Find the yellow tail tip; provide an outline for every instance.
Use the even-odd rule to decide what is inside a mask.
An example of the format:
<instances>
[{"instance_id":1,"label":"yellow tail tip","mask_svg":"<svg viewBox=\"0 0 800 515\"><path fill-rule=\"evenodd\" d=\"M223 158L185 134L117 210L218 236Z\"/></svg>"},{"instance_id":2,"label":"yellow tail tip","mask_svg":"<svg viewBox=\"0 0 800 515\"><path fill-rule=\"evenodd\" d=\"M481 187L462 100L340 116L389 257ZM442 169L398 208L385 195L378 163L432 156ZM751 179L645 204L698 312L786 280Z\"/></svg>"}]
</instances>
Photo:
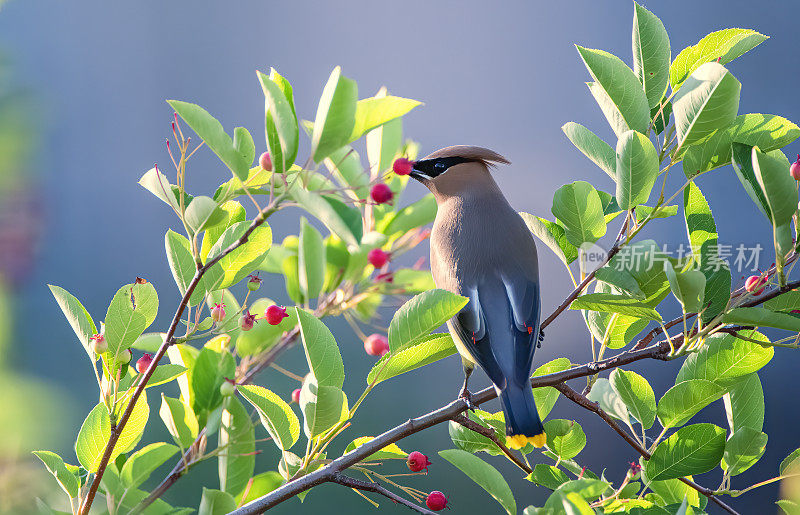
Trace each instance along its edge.
<instances>
[{"instance_id":1,"label":"yellow tail tip","mask_svg":"<svg viewBox=\"0 0 800 515\"><path fill-rule=\"evenodd\" d=\"M531 437L524 435L508 435L506 438L506 444L509 448L517 450L523 448L529 443L538 448L544 447L546 440L546 434L543 432Z\"/></svg>"}]
</instances>

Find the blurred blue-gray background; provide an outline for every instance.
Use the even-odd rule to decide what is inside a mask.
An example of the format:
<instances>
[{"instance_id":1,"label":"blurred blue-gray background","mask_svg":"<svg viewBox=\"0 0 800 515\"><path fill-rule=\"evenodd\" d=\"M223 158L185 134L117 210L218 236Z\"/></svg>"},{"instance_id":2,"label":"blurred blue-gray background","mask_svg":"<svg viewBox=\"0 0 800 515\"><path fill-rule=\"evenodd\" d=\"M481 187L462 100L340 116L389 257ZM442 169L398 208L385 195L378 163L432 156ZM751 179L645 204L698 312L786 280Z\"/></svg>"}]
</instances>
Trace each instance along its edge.
<instances>
[{"instance_id":1,"label":"blurred blue-gray background","mask_svg":"<svg viewBox=\"0 0 800 515\"><path fill-rule=\"evenodd\" d=\"M99 319L117 287L141 275L158 287L162 308L156 324L166 324L178 297L163 251L163 234L173 223L170 212L135 182L155 162L168 166L164 144L172 114L164 99L173 98L200 103L229 127L247 126L263 148L263 96L253 71L274 67L292 82L299 117L313 119L319 94L333 66L341 65L346 75L358 81L361 97L370 96L385 84L390 92L426 103L406 117L406 134L421 143L423 154L450 144L478 144L498 151L513 162L495 175L515 208L550 218L551 194L563 183L584 179L613 192L609 178L575 150L559 129L567 120L579 121L610 141L612 133L583 83L589 78L573 44L609 50L631 63L632 2L619 0L555 2L408 1L277 2L244 0L235 2L145 1L134 2L11 0L0 10L0 48L13 64L16 82L36 99L30 116L39 126L39 139L28 166L42 227L34 262L17 278L15 299L0 308L16 322L10 361L19 370L47 381L66 396L63 413L39 412L38 422L61 429L36 447L54 446L75 462L71 444L83 418L95 401L96 387L72 333L45 285L56 283L76 294ZM728 27L751 27L772 38L728 67L743 84L740 112L776 113L800 121L798 90L800 55L797 36L798 2L671 1L645 3L666 23L674 55L709 32ZM457 357L401 378L402 389L383 384L365 406L350 437L374 433L452 400L462 377ZM777 463L799 444L795 372L800 362L795 352L781 348L761 375L767 397L765 430L771 438L761 463L733 480L738 488L777 474ZM698 181L714 209L722 243L772 247L769 228L727 166ZM414 487L448 493L455 513L499 513L499 505L434 453L451 445L445 427L436 427L400 444L434 456L430 475L409 480ZM562 398L552 415L579 420L591 442L576 459L618 482L635 454L610 429ZM590 358L586 329L577 314L569 311L548 329L546 343L536 356L539 363L563 355L582 363ZM371 513L374 508L352 492L334 485L314 489L302 505L295 498L274 511L281 513ZM348 325L338 320L330 323L343 349L350 391L356 392L371 364ZM544 312L550 312L570 290L569 278L555 257L540 244ZM211 459L169 490L166 499L176 505L197 506L202 486L217 487L216 464ZM194 193L212 190L229 172L206 150L192 164L189 187ZM496 458L493 462L511 477L519 508L544 500L548 492L523 480L513 467ZM730 502L744 514L760 508L773 513L779 487L772 484ZM639 363L632 368L649 376L658 397L673 383L679 363ZM681 219L654 222L647 235L670 245L686 240ZM277 239L297 230L297 212L282 212L272 223ZM274 373L262 379L284 395L296 387ZM286 300L281 278L269 278L264 291L278 300ZM699 416L725 425L721 402ZM304 363L297 348L281 362L299 371ZM274 467L276 458L267 446L258 467ZM716 489L720 476L710 472L697 480ZM410 185L406 202L425 193L419 185ZM382 501L382 510L401 513L403 509ZM672 191L682 183L676 172L671 181ZM736 285L746 272L733 272ZM153 409L152 426L161 424ZM786 153L800 151L796 143Z\"/></svg>"}]
</instances>

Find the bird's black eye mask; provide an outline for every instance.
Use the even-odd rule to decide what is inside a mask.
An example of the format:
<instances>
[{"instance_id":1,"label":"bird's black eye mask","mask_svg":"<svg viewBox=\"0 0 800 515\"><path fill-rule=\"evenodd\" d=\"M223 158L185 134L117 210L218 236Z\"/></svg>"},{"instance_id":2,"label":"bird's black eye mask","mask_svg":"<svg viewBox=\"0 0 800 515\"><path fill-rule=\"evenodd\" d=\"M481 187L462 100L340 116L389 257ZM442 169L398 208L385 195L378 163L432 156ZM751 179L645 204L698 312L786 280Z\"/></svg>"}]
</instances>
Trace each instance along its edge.
<instances>
[{"instance_id":1,"label":"bird's black eye mask","mask_svg":"<svg viewBox=\"0 0 800 515\"><path fill-rule=\"evenodd\" d=\"M417 161L416 161L411 172L411 176L418 180L425 179L429 180L435 178L443 173L453 166L458 164L476 161L473 159L458 157L444 157Z\"/></svg>"}]
</instances>

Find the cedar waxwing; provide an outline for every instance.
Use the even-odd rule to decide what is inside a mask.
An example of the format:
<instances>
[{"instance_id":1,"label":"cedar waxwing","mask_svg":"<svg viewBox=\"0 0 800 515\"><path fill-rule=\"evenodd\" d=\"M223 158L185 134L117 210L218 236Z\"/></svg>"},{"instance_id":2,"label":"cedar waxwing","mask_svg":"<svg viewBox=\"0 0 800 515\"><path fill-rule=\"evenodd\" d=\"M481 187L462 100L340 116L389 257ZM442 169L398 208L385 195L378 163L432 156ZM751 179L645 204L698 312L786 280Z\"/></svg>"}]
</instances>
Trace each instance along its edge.
<instances>
[{"instance_id":1,"label":"cedar waxwing","mask_svg":"<svg viewBox=\"0 0 800 515\"><path fill-rule=\"evenodd\" d=\"M464 364L465 380L460 395L470 402L467 381L476 363L482 367L492 382L502 403L506 424L507 446L518 450L529 442L538 447L544 446L546 438L534 401L530 380L533 356L538 343L540 331L540 300L537 253L534 240L524 221L509 204L490 174L489 167L498 163L509 164L508 160L493 151L478 147L460 145L441 149L414 163L410 175L428 188L434 195L438 208L430 239L432 274L437 287L468 297L470 301L447 325Z\"/></svg>"}]
</instances>

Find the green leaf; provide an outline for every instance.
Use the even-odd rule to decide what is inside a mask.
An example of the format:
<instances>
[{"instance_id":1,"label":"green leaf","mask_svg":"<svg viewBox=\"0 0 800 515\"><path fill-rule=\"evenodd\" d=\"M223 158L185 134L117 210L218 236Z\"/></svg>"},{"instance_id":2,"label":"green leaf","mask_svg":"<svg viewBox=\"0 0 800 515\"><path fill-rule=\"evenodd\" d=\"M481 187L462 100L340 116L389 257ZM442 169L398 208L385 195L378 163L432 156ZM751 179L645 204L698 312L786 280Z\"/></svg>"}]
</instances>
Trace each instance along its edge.
<instances>
[{"instance_id":1,"label":"green leaf","mask_svg":"<svg viewBox=\"0 0 800 515\"><path fill-rule=\"evenodd\" d=\"M779 467L779 475L786 475L790 473L796 473L800 467L800 447L788 455L781 463Z\"/></svg>"},{"instance_id":2,"label":"green leaf","mask_svg":"<svg viewBox=\"0 0 800 515\"><path fill-rule=\"evenodd\" d=\"M647 202L659 172L659 161L655 148L652 143L644 134L634 131L627 131L619 137L616 150L616 200L621 209L626 210Z\"/></svg>"},{"instance_id":3,"label":"green leaf","mask_svg":"<svg viewBox=\"0 0 800 515\"><path fill-rule=\"evenodd\" d=\"M432 331L446 322L467 305L469 299L441 289L434 289L415 296L408 301L395 313L389 326L388 337L391 353L397 352L402 346L409 345L416 340L428 335Z\"/></svg>"},{"instance_id":4,"label":"green leaf","mask_svg":"<svg viewBox=\"0 0 800 515\"><path fill-rule=\"evenodd\" d=\"M190 250L190 243L185 237L169 229L165 235L165 246L168 262L174 278L181 295L184 295L196 272L197 268L196 264ZM208 288L206 287L211 282L215 281L213 269L208 271L195 288L190 298L189 305L194 306L202 302L204 296Z\"/></svg>"},{"instance_id":5,"label":"green leaf","mask_svg":"<svg viewBox=\"0 0 800 515\"><path fill-rule=\"evenodd\" d=\"M775 502L781 509L784 514L789 515L800 515L800 504L793 501L787 500L779 500Z\"/></svg>"},{"instance_id":6,"label":"green leaf","mask_svg":"<svg viewBox=\"0 0 800 515\"><path fill-rule=\"evenodd\" d=\"M764 454L768 438L766 434L748 427L743 427L733 433L726 443L723 462L724 468L730 476L738 475L753 466L761 457Z\"/></svg>"},{"instance_id":7,"label":"green leaf","mask_svg":"<svg viewBox=\"0 0 800 515\"><path fill-rule=\"evenodd\" d=\"M315 299L321 294L325 276L325 250L321 234L302 217L299 239L298 260L299 285L301 292L306 299Z\"/></svg>"},{"instance_id":8,"label":"green leaf","mask_svg":"<svg viewBox=\"0 0 800 515\"><path fill-rule=\"evenodd\" d=\"M187 448L193 443L199 432L199 427L197 419L193 411L189 405L185 404L178 399L167 397L162 393L162 401L159 413L168 431L176 443L182 448Z\"/></svg>"},{"instance_id":9,"label":"green leaf","mask_svg":"<svg viewBox=\"0 0 800 515\"><path fill-rule=\"evenodd\" d=\"M704 423L687 426L681 428L659 444L654 451L651 458L646 462L645 467L648 478L652 480L660 480L676 478L707 472L716 467L722 459L725 447L725 431L721 428L712 424Z\"/></svg>"},{"instance_id":10,"label":"green leaf","mask_svg":"<svg viewBox=\"0 0 800 515\"><path fill-rule=\"evenodd\" d=\"M544 422L544 427L547 438L547 447L562 459L570 459L577 455L586 445L586 437L581 427L577 422L563 419L553 419Z\"/></svg>"},{"instance_id":11,"label":"green leaf","mask_svg":"<svg viewBox=\"0 0 800 515\"><path fill-rule=\"evenodd\" d=\"M301 391L299 404L304 417L304 432L308 438L313 438L323 433L348 417L349 412L347 398L343 391L339 387L318 385L312 376L304 381Z\"/></svg>"},{"instance_id":12,"label":"green leaf","mask_svg":"<svg viewBox=\"0 0 800 515\"><path fill-rule=\"evenodd\" d=\"M437 212L437 206L435 200L432 195L428 194L421 199L395 212L395 216L386 216L378 225L378 230L389 237L399 233L405 233L411 230L433 222Z\"/></svg>"},{"instance_id":13,"label":"green leaf","mask_svg":"<svg viewBox=\"0 0 800 515\"><path fill-rule=\"evenodd\" d=\"M661 102L651 109L651 117L653 120L653 129L656 134L661 134L669 122L672 112L672 104L670 100L665 102Z\"/></svg>"},{"instance_id":14,"label":"green leaf","mask_svg":"<svg viewBox=\"0 0 800 515\"><path fill-rule=\"evenodd\" d=\"M237 505L233 496L227 492L207 488L203 487L201 500L198 511L198 515L224 515L236 509Z\"/></svg>"},{"instance_id":15,"label":"green leaf","mask_svg":"<svg viewBox=\"0 0 800 515\"><path fill-rule=\"evenodd\" d=\"M560 394L554 387L539 387L533 389L533 393L538 415L541 419L545 419L553 408ZM571 367L571 363L569 359L561 357L547 362L537 368L531 376L536 377L567 370Z\"/></svg>"},{"instance_id":16,"label":"green leaf","mask_svg":"<svg viewBox=\"0 0 800 515\"><path fill-rule=\"evenodd\" d=\"M797 184L788 172L784 162L760 151L756 146L751 149L751 161L755 178L763 193L768 208L767 213L774 227L778 227L789 223L797 210Z\"/></svg>"},{"instance_id":17,"label":"green leaf","mask_svg":"<svg viewBox=\"0 0 800 515\"><path fill-rule=\"evenodd\" d=\"M136 283L126 285L120 288L114 296L109 306L105 320L105 329L104 333L108 344L108 351L104 357L114 363L118 361L120 353L126 349L130 348L137 339L154 320L158 309L158 298L155 289L151 283L140 284Z\"/></svg>"},{"instance_id":18,"label":"green leaf","mask_svg":"<svg viewBox=\"0 0 800 515\"><path fill-rule=\"evenodd\" d=\"M511 515L516 514L516 503L510 488L500 472L479 458L465 451L457 449L439 451L440 456L455 466L481 487L503 506L507 513Z\"/></svg>"},{"instance_id":19,"label":"green leaf","mask_svg":"<svg viewBox=\"0 0 800 515\"><path fill-rule=\"evenodd\" d=\"M165 175L161 173L156 166L144 174L138 182L143 187L172 208L177 213L181 212L180 202L169 181ZM188 203L184 202L184 209Z\"/></svg>"},{"instance_id":20,"label":"green leaf","mask_svg":"<svg viewBox=\"0 0 800 515\"><path fill-rule=\"evenodd\" d=\"M687 313L698 312L703 308L704 292L706 284L706 278L702 271L696 270L687 270L683 272L676 272L671 262L664 260L664 270L668 278L672 292L679 301L683 307L683 311Z\"/></svg>"},{"instance_id":21,"label":"green leaf","mask_svg":"<svg viewBox=\"0 0 800 515\"><path fill-rule=\"evenodd\" d=\"M248 161L247 156L242 154L234 145L234 141L225 132L221 124L203 108L195 104L176 100L167 100L169 104L177 113L236 176L243 180L247 178L252 158Z\"/></svg>"},{"instance_id":22,"label":"green leaf","mask_svg":"<svg viewBox=\"0 0 800 515\"><path fill-rule=\"evenodd\" d=\"M599 404L600 408L611 416L629 424L629 413L626 405L622 399L613 388L609 380L604 378L598 378L587 396L588 399Z\"/></svg>"},{"instance_id":23,"label":"green leaf","mask_svg":"<svg viewBox=\"0 0 800 515\"><path fill-rule=\"evenodd\" d=\"M763 303L763 307L764 307L772 311L791 311L796 309L800 309L800 290L792 290L781 294L777 297L768 300Z\"/></svg>"},{"instance_id":24,"label":"green leaf","mask_svg":"<svg viewBox=\"0 0 800 515\"><path fill-rule=\"evenodd\" d=\"M80 485L78 475L70 471L60 456L52 452L44 450L33 451L33 454L39 458L47 468L49 472L53 475L61 487L67 494L70 498L74 498L78 496Z\"/></svg>"},{"instance_id":25,"label":"green leaf","mask_svg":"<svg viewBox=\"0 0 800 515\"><path fill-rule=\"evenodd\" d=\"M616 180L616 158L614 150L610 145L601 139L588 129L582 125L575 122L568 122L560 128L577 149L604 171L611 179Z\"/></svg>"},{"instance_id":26,"label":"green leaf","mask_svg":"<svg viewBox=\"0 0 800 515\"><path fill-rule=\"evenodd\" d=\"M473 454L482 451L492 455L496 455L502 452L499 448L492 440L485 436L469 429L454 421L450 421L448 429L451 440L457 448ZM505 419L502 411L494 414L479 410L464 413L468 418L484 427L493 430L499 441L504 441L505 437Z\"/></svg>"},{"instance_id":27,"label":"green leaf","mask_svg":"<svg viewBox=\"0 0 800 515\"><path fill-rule=\"evenodd\" d=\"M687 504L694 507L700 507L700 494L695 490L678 479L673 479L658 481L652 481L646 475L646 470L643 469L642 480L654 493L658 495L663 503L670 504L681 503L686 498ZM664 515L670 515L665 510ZM688 479L692 479L691 475Z\"/></svg>"},{"instance_id":28,"label":"green leaf","mask_svg":"<svg viewBox=\"0 0 800 515\"><path fill-rule=\"evenodd\" d=\"M295 444L299 437L299 421L289 405L277 395L268 389L254 385L240 385L236 388L242 396L255 407L259 414L262 423L278 447L283 450L287 450Z\"/></svg>"},{"instance_id":29,"label":"green leaf","mask_svg":"<svg viewBox=\"0 0 800 515\"><path fill-rule=\"evenodd\" d=\"M235 375L235 361L232 355L227 352L221 354L205 346L200 352L192 369L192 373L189 377L189 382L192 394L193 410L201 421L201 425L205 425L205 415L217 408L222 403L222 396L219 390L221 385L226 378L234 379Z\"/></svg>"},{"instance_id":30,"label":"green leaf","mask_svg":"<svg viewBox=\"0 0 800 515\"><path fill-rule=\"evenodd\" d=\"M586 242L595 242L606 233L606 226L603 215L603 210L599 195L592 185L584 181L577 181L563 186L556 191L553 198L552 212L554 216L564 224L567 241L576 247Z\"/></svg>"},{"instance_id":31,"label":"green leaf","mask_svg":"<svg viewBox=\"0 0 800 515\"><path fill-rule=\"evenodd\" d=\"M333 152L350 142L350 138L356 123L355 119L358 97L358 91L356 82L343 76L341 72L341 68L337 66L332 72L322 94L318 107L313 127L311 147L311 154L314 161L318 163Z\"/></svg>"},{"instance_id":32,"label":"green leaf","mask_svg":"<svg viewBox=\"0 0 800 515\"><path fill-rule=\"evenodd\" d=\"M573 515L592 515L595 513L587 501L581 497L577 492L565 493L559 490L553 493L548 499L543 509L548 513L563 513Z\"/></svg>"},{"instance_id":33,"label":"green leaf","mask_svg":"<svg viewBox=\"0 0 800 515\"><path fill-rule=\"evenodd\" d=\"M326 197L296 186L292 191L292 196L300 206L318 219L332 232L349 245L358 245L361 239L361 219L357 211L350 211L347 206L330 197ZM350 220L350 214L357 215L358 224L352 223L356 219Z\"/></svg>"},{"instance_id":34,"label":"green leaf","mask_svg":"<svg viewBox=\"0 0 800 515\"><path fill-rule=\"evenodd\" d=\"M697 352L689 356L685 361L677 375L676 383L692 379L706 379L726 387L731 385L744 376L757 371L770 361L774 353L774 348L770 346L765 347L753 342L742 340L728 334L717 334L706 339L706 344ZM763 335L755 331L744 331L743 335L749 338L767 343L769 340Z\"/></svg>"},{"instance_id":35,"label":"green leaf","mask_svg":"<svg viewBox=\"0 0 800 515\"><path fill-rule=\"evenodd\" d=\"M732 157L731 146L734 142L752 146L758 146L763 153L784 147L800 137L800 127L781 116L749 113L737 116L733 123L725 129L717 132L701 145L690 147L684 155L683 168L689 178L697 173L711 170L730 163Z\"/></svg>"},{"instance_id":36,"label":"green leaf","mask_svg":"<svg viewBox=\"0 0 800 515\"><path fill-rule=\"evenodd\" d=\"M677 383L665 393L658 403L658 417L663 427L675 427L682 426L703 408L721 398L725 392L725 388L711 381L703 379L692 379Z\"/></svg>"},{"instance_id":37,"label":"green leaf","mask_svg":"<svg viewBox=\"0 0 800 515\"><path fill-rule=\"evenodd\" d=\"M265 128L266 140L273 166L273 170L277 173L285 173L292 165L297 155L299 138L299 131L293 103L293 92L290 84L272 68L269 77L260 72L256 72L265 97Z\"/></svg>"},{"instance_id":38,"label":"green leaf","mask_svg":"<svg viewBox=\"0 0 800 515\"><path fill-rule=\"evenodd\" d=\"M415 100L396 96L377 96L360 100L356 103L355 116L355 122L348 142L355 141L371 130L393 120L401 117L422 103Z\"/></svg>"},{"instance_id":39,"label":"green leaf","mask_svg":"<svg viewBox=\"0 0 800 515\"><path fill-rule=\"evenodd\" d=\"M218 438L218 472L221 490L229 493L234 496L239 495L246 487L254 471L255 463L255 431L248 412L239 400L233 397L225 398Z\"/></svg>"},{"instance_id":40,"label":"green leaf","mask_svg":"<svg viewBox=\"0 0 800 515\"><path fill-rule=\"evenodd\" d=\"M247 489L237 496L237 505L243 505L259 498L274 490L285 483L283 477L276 471L268 471L257 475L252 478L252 482Z\"/></svg>"},{"instance_id":41,"label":"green leaf","mask_svg":"<svg viewBox=\"0 0 800 515\"><path fill-rule=\"evenodd\" d=\"M409 454L401 450L397 444L392 443L367 457L364 461L369 461L391 459L401 459L406 460ZM363 436L355 439L347 446L343 454L346 454L365 444L374 439L373 437L367 436Z\"/></svg>"},{"instance_id":42,"label":"green leaf","mask_svg":"<svg viewBox=\"0 0 800 515\"><path fill-rule=\"evenodd\" d=\"M84 421L79 431L75 446L76 454L81 465L91 472L96 472L111 433L111 425L110 418L107 408L102 404L98 404L93 408ZM109 462L113 462L118 456L131 450L138 442L142 435L149 416L149 408L146 397L146 393L141 394L111 454ZM120 413L126 409L128 402L121 406Z\"/></svg>"},{"instance_id":43,"label":"green leaf","mask_svg":"<svg viewBox=\"0 0 800 515\"><path fill-rule=\"evenodd\" d=\"M761 188L756 176L753 165L752 155L754 149L748 145L737 143L732 143L732 161L733 167L742 186L762 213L768 218L770 217L770 209L764 193Z\"/></svg>"},{"instance_id":44,"label":"green leaf","mask_svg":"<svg viewBox=\"0 0 800 515\"><path fill-rule=\"evenodd\" d=\"M790 314L774 312L762 307L746 307L742 308L735 308L723 315L722 319L723 323L730 324L738 324L752 326L761 326L777 328L796 332L800 331L800 319Z\"/></svg>"},{"instance_id":45,"label":"green leaf","mask_svg":"<svg viewBox=\"0 0 800 515\"><path fill-rule=\"evenodd\" d=\"M220 209L216 202L208 196L196 196L185 210L185 220L188 226L196 233L224 222L227 217L227 213Z\"/></svg>"},{"instance_id":46,"label":"green leaf","mask_svg":"<svg viewBox=\"0 0 800 515\"><path fill-rule=\"evenodd\" d=\"M302 309L296 309L300 329L300 333L309 367L317 383L322 386L329 386L341 389L344 382L344 367L341 355L337 344L329 329L315 316Z\"/></svg>"},{"instance_id":47,"label":"green leaf","mask_svg":"<svg viewBox=\"0 0 800 515\"><path fill-rule=\"evenodd\" d=\"M96 327L90 315L77 298L64 289L54 285L48 285L55 299L68 321L90 359L95 360L94 354L89 347L89 341L92 336L97 333Z\"/></svg>"},{"instance_id":48,"label":"green leaf","mask_svg":"<svg viewBox=\"0 0 800 515\"><path fill-rule=\"evenodd\" d=\"M693 46L688 47L681 51L670 66L670 82L673 86L673 90L677 90L694 71L704 64L719 59L720 65L725 65L764 42L769 37L748 29L731 28L710 33Z\"/></svg>"},{"instance_id":49,"label":"green leaf","mask_svg":"<svg viewBox=\"0 0 800 515\"><path fill-rule=\"evenodd\" d=\"M765 410L765 405L763 389L757 373L753 373L739 379L723 398L729 425L732 433L743 427L749 427L758 431L763 429Z\"/></svg>"},{"instance_id":50,"label":"green leaf","mask_svg":"<svg viewBox=\"0 0 800 515\"><path fill-rule=\"evenodd\" d=\"M700 66L685 82L675 95L672 102L677 132L677 146L674 155L680 155L686 148L703 140L719 129L723 129L734 121L738 112L741 83L721 65L714 61Z\"/></svg>"},{"instance_id":51,"label":"green leaf","mask_svg":"<svg viewBox=\"0 0 800 515\"><path fill-rule=\"evenodd\" d=\"M422 338L411 345L403 347L399 350L385 355L373 366L366 379L367 384L377 384L391 378L422 367L457 353L450 334L432 334Z\"/></svg>"},{"instance_id":52,"label":"green leaf","mask_svg":"<svg viewBox=\"0 0 800 515\"><path fill-rule=\"evenodd\" d=\"M557 224L536 216L523 212L519 213L531 232L551 249L564 264L568 265L577 259L578 253L577 249L567 240L564 228Z\"/></svg>"},{"instance_id":53,"label":"green leaf","mask_svg":"<svg viewBox=\"0 0 800 515\"><path fill-rule=\"evenodd\" d=\"M569 481L561 485L557 490L560 492L567 494L573 493L578 494L581 499L594 500L600 497L603 493L607 491L611 485L605 480L590 478L582 478Z\"/></svg>"},{"instance_id":54,"label":"green leaf","mask_svg":"<svg viewBox=\"0 0 800 515\"><path fill-rule=\"evenodd\" d=\"M557 468L550 465L540 463L535 465L533 471L526 479L539 485L552 490L556 490L561 485L570 480L564 472Z\"/></svg>"},{"instance_id":55,"label":"green leaf","mask_svg":"<svg viewBox=\"0 0 800 515\"><path fill-rule=\"evenodd\" d=\"M649 429L653 424L655 420L656 410L656 404L654 392L645 378L631 371L627 371L617 368L610 374L610 383L612 387L628 408L631 414L635 418L641 423L644 429Z\"/></svg>"},{"instance_id":56,"label":"green leaf","mask_svg":"<svg viewBox=\"0 0 800 515\"><path fill-rule=\"evenodd\" d=\"M120 478L128 488L133 488L137 487L147 480L153 472L175 454L178 452L178 447L162 442L157 442L146 446L131 455L125 462L120 473Z\"/></svg>"},{"instance_id":57,"label":"green leaf","mask_svg":"<svg viewBox=\"0 0 800 515\"><path fill-rule=\"evenodd\" d=\"M377 127L367 133L366 140L369 169L378 173L390 169L395 158L403 147L402 136L402 119L396 118ZM367 177L359 160L358 165L358 178L364 181ZM389 95L386 88L382 87L375 96L375 98L385 98ZM359 122L359 108L364 100L357 103L356 126Z\"/></svg>"},{"instance_id":58,"label":"green leaf","mask_svg":"<svg viewBox=\"0 0 800 515\"><path fill-rule=\"evenodd\" d=\"M632 70L617 57L605 51L576 46L580 55L593 78L594 82L593 88L599 90L598 94L607 99L600 106L618 137L628 130L635 130L642 133L646 133L650 121L648 100L641 84Z\"/></svg>"},{"instance_id":59,"label":"green leaf","mask_svg":"<svg viewBox=\"0 0 800 515\"><path fill-rule=\"evenodd\" d=\"M671 55L669 38L666 30L660 19L648 10L637 3L634 3L634 16L632 36L632 43L634 67L634 72L643 85L650 107L656 106L666 91L669 79L669 70Z\"/></svg>"},{"instance_id":60,"label":"green leaf","mask_svg":"<svg viewBox=\"0 0 800 515\"><path fill-rule=\"evenodd\" d=\"M608 293L593 293L582 295L576 298L570 306L570 309L586 309L584 310L618 313L635 317L646 318L650 320L661 320L661 315L654 309L645 303L624 295Z\"/></svg>"},{"instance_id":61,"label":"green leaf","mask_svg":"<svg viewBox=\"0 0 800 515\"><path fill-rule=\"evenodd\" d=\"M709 205L696 183L692 182L684 190L684 212L689 241L694 253L694 258L706 278L703 296L703 301L707 307L703 313L702 320L708 322L724 310L730 297L731 277L727 263L720 258L717 231L713 216Z\"/></svg>"},{"instance_id":62,"label":"green leaf","mask_svg":"<svg viewBox=\"0 0 800 515\"><path fill-rule=\"evenodd\" d=\"M216 279L204 281L208 291L223 289L237 283L257 268L272 244L272 233L270 227L264 223L250 232L245 243L223 257L206 274ZM235 223L226 229L209 251L206 263L223 254L226 249L240 240L251 226L251 222L244 221Z\"/></svg>"}]
</instances>

